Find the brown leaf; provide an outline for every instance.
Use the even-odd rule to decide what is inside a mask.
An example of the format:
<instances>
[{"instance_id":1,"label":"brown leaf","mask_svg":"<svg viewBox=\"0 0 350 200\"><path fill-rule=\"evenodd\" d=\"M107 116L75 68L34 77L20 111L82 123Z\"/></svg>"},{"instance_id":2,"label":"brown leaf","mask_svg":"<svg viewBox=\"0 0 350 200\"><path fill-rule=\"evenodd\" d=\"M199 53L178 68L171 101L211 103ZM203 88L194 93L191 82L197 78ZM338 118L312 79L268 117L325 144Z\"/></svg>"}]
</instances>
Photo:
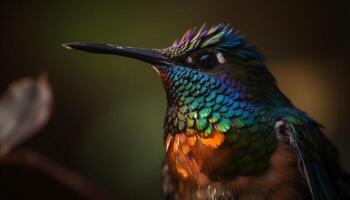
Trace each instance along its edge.
<instances>
[{"instance_id":1,"label":"brown leaf","mask_svg":"<svg viewBox=\"0 0 350 200\"><path fill-rule=\"evenodd\" d=\"M47 122L51 112L52 96L52 92L47 80L47 75L41 75L38 79L26 78L12 83L0 99L0 157L7 153L15 146L33 136Z\"/></svg>"}]
</instances>

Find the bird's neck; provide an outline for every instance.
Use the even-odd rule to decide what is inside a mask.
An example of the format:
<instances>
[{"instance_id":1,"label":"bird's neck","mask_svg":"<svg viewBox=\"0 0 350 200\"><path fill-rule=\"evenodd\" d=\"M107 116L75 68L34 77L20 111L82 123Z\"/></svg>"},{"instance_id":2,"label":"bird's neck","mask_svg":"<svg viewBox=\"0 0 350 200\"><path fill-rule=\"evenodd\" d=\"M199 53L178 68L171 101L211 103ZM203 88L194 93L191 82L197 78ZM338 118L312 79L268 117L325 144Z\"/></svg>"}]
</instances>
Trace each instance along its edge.
<instances>
[{"instance_id":1,"label":"bird's neck","mask_svg":"<svg viewBox=\"0 0 350 200\"><path fill-rule=\"evenodd\" d=\"M252 110L257 106L249 102L248 91L247 87L234 79L229 79L225 76L219 77L211 77L202 73L190 71L185 68L179 70L175 73L171 73L163 79L164 84L167 94L168 106L165 121L165 134L185 133L188 135L199 134L203 136L208 136L212 134L214 128L223 133L228 131L232 125L230 120L234 117L245 116L248 110ZM241 126L244 119L238 119L240 120L236 126Z\"/></svg>"},{"instance_id":2,"label":"bird's neck","mask_svg":"<svg viewBox=\"0 0 350 200\"><path fill-rule=\"evenodd\" d=\"M223 75L219 77L212 77L200 72L195 72L186 68L177 67L179 68L171 68L161 74L167 96L168 105L164 124L165 130L165 134L171 134L184 133L188 135L199 134L203 136L209 136L215 128L220 132L224 133L228 131L231 127L236 128L243 128L255 122L249 113L259 109L266 109L266 105L272 104L278 106L277 104L284 104L289 102L278 89L273 82L262 89L262 86L252 83L239 81L229 76Z\"/></svg>"}]
</instances>

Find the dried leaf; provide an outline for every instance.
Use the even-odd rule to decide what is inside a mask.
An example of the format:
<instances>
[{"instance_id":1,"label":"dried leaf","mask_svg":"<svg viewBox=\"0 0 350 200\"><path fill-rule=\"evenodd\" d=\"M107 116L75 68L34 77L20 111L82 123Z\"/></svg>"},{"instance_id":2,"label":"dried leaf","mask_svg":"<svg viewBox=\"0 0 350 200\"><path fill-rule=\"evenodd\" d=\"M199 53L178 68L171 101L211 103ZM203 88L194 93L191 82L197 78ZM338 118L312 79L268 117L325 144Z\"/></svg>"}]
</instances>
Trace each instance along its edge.
<instances>
[{"instance_id":1,"label":"dried leaf","mask_svg":"<svg viewBox=\"0 0 350 200\"><path fill-rule=\"evenodd\" d=\"M0 157L7 153L15 146L34 135L47 122L50 115L52 100L52 92L47 80L47 75L42 75L37 79L26 78L12 83L4 94L0 99Z\"/></svg>"}]
</instances>

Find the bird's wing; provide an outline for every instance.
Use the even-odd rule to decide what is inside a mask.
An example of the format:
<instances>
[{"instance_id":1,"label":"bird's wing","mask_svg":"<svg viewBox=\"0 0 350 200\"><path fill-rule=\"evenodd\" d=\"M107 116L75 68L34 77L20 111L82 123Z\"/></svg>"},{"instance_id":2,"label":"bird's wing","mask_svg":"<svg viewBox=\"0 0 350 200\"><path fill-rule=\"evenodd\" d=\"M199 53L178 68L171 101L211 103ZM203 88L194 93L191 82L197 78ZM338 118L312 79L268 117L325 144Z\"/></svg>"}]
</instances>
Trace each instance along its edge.
<instances>
[{"instance_id":1,"label":"bird's wing","mask_svg":"<svg viewBox=\"0 0 350 200\"><path fill-rule=\"evenodd\" d=\"M288 141L295 151L299 159L299 167L307 182L309 189L314 200L350 199L349 188L350 190L350 178L340 167L337 150L329 140L325 136L320 129L320 125L316 122L308 117L304 114L300 115L300 113L297 115L288 115L280 118L285 124L284 134L288 137Z\"/></svg>"}]
</instances>

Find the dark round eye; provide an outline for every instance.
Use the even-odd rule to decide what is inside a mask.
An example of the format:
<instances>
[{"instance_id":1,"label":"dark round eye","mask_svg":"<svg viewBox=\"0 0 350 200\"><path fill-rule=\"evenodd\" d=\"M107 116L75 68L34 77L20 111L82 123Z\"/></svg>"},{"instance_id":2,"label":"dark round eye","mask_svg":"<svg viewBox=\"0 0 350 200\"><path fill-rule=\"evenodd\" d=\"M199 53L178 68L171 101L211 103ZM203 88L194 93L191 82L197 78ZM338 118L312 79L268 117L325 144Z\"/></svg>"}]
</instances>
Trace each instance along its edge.
<instances>
[{"instance_id":1,"label":"dark round eye","mask_svg":"<svg viewBox=\"0 0 350 200\"><path fill-rule=\"evenodd\" d=\"M198 65L202 68L209 68L215 66L217 63L217 59L215 54L211 53L204 53L199 56Z\"/></svg>"}]
</instances>

